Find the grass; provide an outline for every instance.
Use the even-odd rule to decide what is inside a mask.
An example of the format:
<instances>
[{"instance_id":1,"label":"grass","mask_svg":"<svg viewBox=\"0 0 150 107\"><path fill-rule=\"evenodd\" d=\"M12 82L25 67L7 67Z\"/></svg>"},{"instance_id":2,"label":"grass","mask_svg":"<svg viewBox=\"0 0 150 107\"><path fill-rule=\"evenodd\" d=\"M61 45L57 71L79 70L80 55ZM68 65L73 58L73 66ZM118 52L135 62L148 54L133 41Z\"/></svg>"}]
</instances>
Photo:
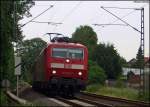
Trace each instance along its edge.
<instances>
[{"instance_id":1,"label":"grass","mask_svg":"<svg viewBox=\"0 0 150 107\"><path fill-rule=\"evenodd\" d=\"M20 107L25 106L33 106L30 104L20 104L12 102L12 100L10 100L10 98L5 94L4 89L0 89L0 104L2 107L5 106L5 107L10 106L16 106Z\"/></svg>"},{"instance_id":2,"label":"grass","mask_svg":"<svg viewBox=\"0 0 150 107\"><path fill-rule=\"evenodd\" d=\"M97 94L107 95L116 97L125 98L129 99L138 100L137 97L138 99L138 91L133 89L125 88L120 88L108 87L104 87L100 89L98 93L97 91Z\"/></svg>"},{"instance_id":3,"label":"grass","mask_svg":"<svg viewBox=\"0 0 150 107\"><path fill-rule=\"evenodd\" d=\"M5 106L9 105L9 104L6 94L5 95L4 90L0 89L0 102L1 106Z\"/></svg>"},{"instance_id":4,"label":"grass","mask_svg":"<svg viewBox=\"0 0 150 107\"><path fill-rule=\"evenodd\" d=\"M89 85L86 90L88 92L89 92L97 94L110 96L124 98L134 100L138 100L149 101L149 94L147 94L144 96L143 97L139 97L139 93L138 90L129 88L121 87L123 88L109 87L104 86L97 84L93 85Z\"/></svg>"}]
</instances>

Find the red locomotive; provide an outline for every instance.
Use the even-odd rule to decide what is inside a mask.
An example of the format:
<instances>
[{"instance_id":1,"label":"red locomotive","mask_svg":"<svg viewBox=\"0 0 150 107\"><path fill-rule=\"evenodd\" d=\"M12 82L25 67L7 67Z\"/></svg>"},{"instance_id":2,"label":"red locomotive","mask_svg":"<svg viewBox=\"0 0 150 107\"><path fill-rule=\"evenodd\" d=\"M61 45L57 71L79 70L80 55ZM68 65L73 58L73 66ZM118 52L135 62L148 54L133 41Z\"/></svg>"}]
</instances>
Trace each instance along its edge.
<instances>
[{"instance_id":1,"label":"red locomotive","mask_svg":"<svg viewBox=\"0 0 150 107\"><path fill-rule=\"evenodd\" d=\"M86 84L88 73L88 51L86 47L86 46L76 43L60 42L58 38L56 38L50 41L53 41L49 44L48 44L46 48L44 48L35 62L33 72L33 88L51 92L53 91L68 94L72 94L81 90L84 90L86 86Z\"/></svg>"}]
</instances>

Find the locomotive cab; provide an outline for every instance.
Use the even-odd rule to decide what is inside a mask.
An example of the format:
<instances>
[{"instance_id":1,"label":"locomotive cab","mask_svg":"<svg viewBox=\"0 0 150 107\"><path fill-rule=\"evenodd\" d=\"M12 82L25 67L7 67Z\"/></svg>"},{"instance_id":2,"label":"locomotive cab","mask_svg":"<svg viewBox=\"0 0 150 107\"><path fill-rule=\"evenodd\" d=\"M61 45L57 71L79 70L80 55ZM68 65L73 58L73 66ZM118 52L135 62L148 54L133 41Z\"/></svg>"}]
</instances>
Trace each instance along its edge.
<instances>
[{"instance_id":1,"label":"locomotive cab","mask_svg":"<svg viewBox=\"0 0 150 107\"><path fill-rule=\"evenodd\" d=\"M76 90L80 90L85 89L85 82L87 79L87 49L81 45L80 44L62 43L56 44L50 45L49 55L50 55L48 62L50 65L51 66L47 69L49 70L48 72L50 73L48 78L51 78L51 82L52 84L56 84L61 85L57 87L69 86L72 87L76 87L76 89L74 88Z\"/></svg>"}]
</instances>

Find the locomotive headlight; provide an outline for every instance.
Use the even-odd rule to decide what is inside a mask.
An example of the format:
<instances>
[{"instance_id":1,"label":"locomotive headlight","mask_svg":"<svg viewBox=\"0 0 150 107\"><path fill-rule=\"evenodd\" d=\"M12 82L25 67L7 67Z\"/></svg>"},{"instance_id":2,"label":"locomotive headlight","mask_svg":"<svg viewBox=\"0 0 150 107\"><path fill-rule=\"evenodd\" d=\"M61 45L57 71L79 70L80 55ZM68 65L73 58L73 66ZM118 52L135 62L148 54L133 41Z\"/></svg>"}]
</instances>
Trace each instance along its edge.
<instances>
[{"instance_id":1,"label":"locomotive headlight","mask_svg":"<svg viewBox=\"0 0 150 107\"><path fill-rule=\"evenodd\" d=\"M78 76L79 74L81 77L82 73L83 72L78 72Z\"/></svg>"},{"instance_id":2,"label":"locomotive headlight","mask_svg":"<svg viewBox=\"0 0 150 107\"><path fill-rule=\"evenodd\" d=\"M53 69L52 74L56 74L56 71L54 70Z\"/></svg>"},{"instance_id":3,"label":"locomotive headlight","mask_svg":"<svg viewBox=\"0 0 150 107\"><path fill-rule=\"evenodd\" d=\"M70 62L70 60L68 59L66 59L66 62Z\"/></svg>"}]
</instances>

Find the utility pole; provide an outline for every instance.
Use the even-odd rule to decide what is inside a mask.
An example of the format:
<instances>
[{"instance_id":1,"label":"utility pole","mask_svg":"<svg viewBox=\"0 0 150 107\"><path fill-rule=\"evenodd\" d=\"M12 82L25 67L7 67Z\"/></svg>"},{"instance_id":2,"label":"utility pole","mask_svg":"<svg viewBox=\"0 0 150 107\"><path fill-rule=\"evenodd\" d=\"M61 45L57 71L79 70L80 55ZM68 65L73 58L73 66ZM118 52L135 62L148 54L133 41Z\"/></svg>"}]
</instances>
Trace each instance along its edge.
<instances>
[{"instance_id":1,"label":"utility pole","mask_svg":"<svg viewBox=\"0 0 150 107\"><path fill-rule=\"evenodd\" d=\"M140 59L141 61L140 73L143 69L143 74L142 72L143 78L141 78L141 81L143 79L143 83L141 83L141 87L143 84L143 94L146 94L144 93L145 91L145 80L144 76L145 78L144 67L144 8L142 8L141 11L141 42L140 40L141 44L140 42L141 46L141 49L143 58Z\"/></svg>"},{"instance_id":2,"label":"utility pole","mask_svg":"<svg viewBox=\"0 0 150 107\"><path fill-rule=\"evenodd\" d=\"M109 13L124 23L126 23L124 24L130 27L136 31L140 33L140 45L142 53L142 58L140 58L140 63L141 61L140 68L140 84L139 95L141 96L142 93L144 96L145 92L144 94L145 90L145 88L144 84L145 80L144 75L145 74L144 71L144 8L126 8L112 7L101 7L101 8ZM139 30L122 19L116 15L104 8L110 8L125 9L131 9L140 10L141 12L141 29ZM93 24L98 26L111 25L117 25L117 24ZM119 24L118 25L122 25L123 24Z\"/></svg>"},{"instance_id":3,"label":"utility pole","mask_svg":"<svg viewBox=\"0 0 150 107\"><path fill-rule=\"evenodd\" d=\"M12 32L14 32L13 36L15 37L17 33L16 28L16 18L17 20L16 16L16 12L17 6L16 1L14 1L14 14L13 12L14 20L14 27L13 25L14 31ZM16 86L16 94L18 97L18 91L19 79L19 75L16 75L17 82L16 80L17 83ZM16 74L16 69L15 72ZM15 44L14 43L14 45L15 45ZM15 62L16 64L16 61Z\"/></svg>"},{"instance_id":4,"label":"utility pole","mask_svg":"<svg viewBox=\"0 0 150 107\"><path fill-rule=\"evenodd\" d=\"M13 32L13 35L15 38L16 34L16 1L14 1L14 10L13 14L14 22L13 21L14 25L13 23L13 30L14 28Z\"/></svg>"}]
</instances>

